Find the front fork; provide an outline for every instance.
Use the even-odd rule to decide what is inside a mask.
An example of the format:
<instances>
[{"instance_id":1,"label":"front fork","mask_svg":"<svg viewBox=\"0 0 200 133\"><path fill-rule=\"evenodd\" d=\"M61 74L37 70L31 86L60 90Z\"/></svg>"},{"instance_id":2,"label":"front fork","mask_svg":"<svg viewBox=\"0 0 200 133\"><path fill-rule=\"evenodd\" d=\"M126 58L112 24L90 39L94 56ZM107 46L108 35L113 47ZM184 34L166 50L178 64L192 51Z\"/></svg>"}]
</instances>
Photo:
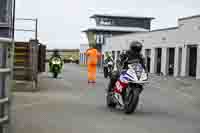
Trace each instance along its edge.
<instances>
[{"instance_id":1,"label":"front fork","mask_svg":"<svg viewBox=\"0 0 200 133\"><path fill-rule=\"evenodd\" d=\"M143 85L139 84L129 84L128 86L129 88L133 88L133 92L134 91L138 94L140 94L143 90Z\"/></svg>"}]
</instances>

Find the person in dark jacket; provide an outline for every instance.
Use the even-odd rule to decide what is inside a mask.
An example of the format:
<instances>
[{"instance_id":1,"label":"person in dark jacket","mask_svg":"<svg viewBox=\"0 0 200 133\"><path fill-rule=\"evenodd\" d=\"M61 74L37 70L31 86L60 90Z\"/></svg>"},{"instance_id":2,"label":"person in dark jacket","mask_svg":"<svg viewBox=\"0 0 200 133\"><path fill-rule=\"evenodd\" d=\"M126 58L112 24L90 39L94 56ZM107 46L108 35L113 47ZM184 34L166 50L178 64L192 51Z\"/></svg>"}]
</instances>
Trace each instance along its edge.
<instances>
[{"instance_id":1,"label":"person in dark jacket","mask_svg":"<svg viewBox=\"0 0 200 133\"><path fill-rule=\"evenodd\" d=\"M128 65L129 61L136 60L138 60L144 69L146 69L145 65L145 61L142 54L141 55L142 47L143 47L141 43L137 41L132 41L130 45L129 50L121 54L120 57L118 64L120 65L117 65L123 67L119 69L127 69L128 67ZM115 72L114 72L111 77L110 80L109 87L108 85L109 92L113 88L116 82L120 75L120 70L119 70Z\"/></svg>"}]
</instances>

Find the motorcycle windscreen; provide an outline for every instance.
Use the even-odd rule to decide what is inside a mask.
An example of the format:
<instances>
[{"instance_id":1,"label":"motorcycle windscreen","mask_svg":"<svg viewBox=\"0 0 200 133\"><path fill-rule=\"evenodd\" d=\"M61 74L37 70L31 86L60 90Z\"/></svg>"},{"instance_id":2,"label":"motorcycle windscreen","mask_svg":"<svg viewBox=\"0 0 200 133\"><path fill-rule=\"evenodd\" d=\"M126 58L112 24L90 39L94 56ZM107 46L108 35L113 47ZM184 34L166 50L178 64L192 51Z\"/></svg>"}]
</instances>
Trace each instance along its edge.
<instances>
[{"instance_id":1,"label":"motorcycle windscreen","mask_svg":"<svg viewBox=\"0 0 200 133\"><path fill-rule=\"evenodd\" d=\"M127 83L131 81L135 81L138 80L137 76L134 70L132 69L128 69L127 71L120 75L120 76L119 80L124 83Z\"/></svg>"}]
</instances>

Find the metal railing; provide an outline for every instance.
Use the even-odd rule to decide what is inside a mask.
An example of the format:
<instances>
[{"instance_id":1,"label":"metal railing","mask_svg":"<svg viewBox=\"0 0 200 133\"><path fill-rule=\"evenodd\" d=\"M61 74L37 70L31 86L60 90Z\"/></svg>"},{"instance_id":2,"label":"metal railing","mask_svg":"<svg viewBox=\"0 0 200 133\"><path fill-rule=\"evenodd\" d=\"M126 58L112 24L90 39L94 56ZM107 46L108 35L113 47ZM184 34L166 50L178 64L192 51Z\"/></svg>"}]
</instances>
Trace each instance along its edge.
<instances>
[{"instance_id":1,"label":"metal railing","mask_svg":"<svg viewBox=\"0 0 200 133\"><path fill-rule=\"evenodd\" d=\"M12 62L11 62L12 57L10 51L11 53L10 49L12 48L12 41L8 39L6 39L0 38L0 50L1 48L0 55L0 133L9 133L10 131L10 95L11 97L10 89L11 73L12 71L11 66Z\"/></svg>"}]
</instances>

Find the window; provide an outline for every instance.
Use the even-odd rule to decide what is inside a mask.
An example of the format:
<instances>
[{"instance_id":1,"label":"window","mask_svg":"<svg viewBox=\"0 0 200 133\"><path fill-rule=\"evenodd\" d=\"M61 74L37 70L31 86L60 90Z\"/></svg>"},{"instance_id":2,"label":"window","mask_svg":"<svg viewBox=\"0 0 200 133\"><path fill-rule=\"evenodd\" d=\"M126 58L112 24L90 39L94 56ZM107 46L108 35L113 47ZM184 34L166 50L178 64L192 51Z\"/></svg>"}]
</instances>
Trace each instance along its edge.
<instances>
[{"instance_id":1,"label":"window","mask_svg":"<svg viewBox=\"0 0 200 133\"><path fill-rule=\"evenodd\" d=\"M145 55L146 57L150 57L151 55L151 49L145 49Z\"/></svg>"},{"instance_id":2,"label":"window","mask_svg":"<svg viewBox=\"0 0 200 133\"><path fill-rule=\"evenodd\" d=\"M99 44L103 44L104 42L104 35L103 34L100 34L96 35L96 43Z\"/></svg>"},{"instance_id":3,"label":"window","mask_svg":"<svg viewBox=\"0 0 200 133\"><path fill-rule=\"evenodd\" d=\"M166 37L162 37L162 40L165 41L166 39Z\"/></svg>"},{"instance_id":4,"label":"window","mask_svg":"<svg viewBox=\"0 0 200 133\"><path fill-rule=\"evenodd\" d=\"M8 0L0 0L0 23L7 23L8 21Z\"/></svg>"}]
</instances>

